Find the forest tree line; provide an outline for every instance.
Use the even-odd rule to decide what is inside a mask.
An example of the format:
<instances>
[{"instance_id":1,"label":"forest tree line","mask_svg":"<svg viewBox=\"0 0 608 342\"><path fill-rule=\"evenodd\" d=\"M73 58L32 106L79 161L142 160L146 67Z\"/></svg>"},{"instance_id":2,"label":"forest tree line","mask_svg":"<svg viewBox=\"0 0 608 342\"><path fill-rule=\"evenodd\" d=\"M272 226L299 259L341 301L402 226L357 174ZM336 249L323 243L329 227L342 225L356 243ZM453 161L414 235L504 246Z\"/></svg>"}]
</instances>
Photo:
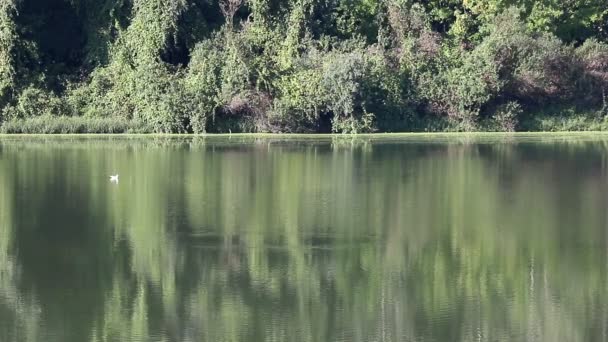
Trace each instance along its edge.
<instances>
[{"instance_id":1,"label":"forest tree line","mask_svg":"<svg viewBox=\"0 0 608 342\"><path fill-rule=\"evenodd\" d=\"M340 132L345 133L423 131L608 130L608 5L605 0L134 0L3 0L0 5L0 130L9 133L150 132L169 133L240 132Z\"/></svg>"}]
</instances>

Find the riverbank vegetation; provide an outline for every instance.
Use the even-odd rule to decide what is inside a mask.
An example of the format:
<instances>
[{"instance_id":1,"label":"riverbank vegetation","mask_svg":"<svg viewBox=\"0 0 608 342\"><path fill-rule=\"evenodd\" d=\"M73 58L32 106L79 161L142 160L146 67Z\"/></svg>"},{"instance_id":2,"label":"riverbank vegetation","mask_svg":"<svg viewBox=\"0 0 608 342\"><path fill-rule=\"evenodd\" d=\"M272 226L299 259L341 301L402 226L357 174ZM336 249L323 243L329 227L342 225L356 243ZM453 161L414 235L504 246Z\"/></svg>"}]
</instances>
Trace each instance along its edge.
<instances>
[{"instance_id":1,"label":"riverbank vegetation","mask_svg":"<svg viewBox=\"0 0 608 342\"><path fill-rule=\"evenodd\" d=\"M519 0L286 0L6 0L0 6L0 130L7 133L152 132L162 133L245 132L343 132L573 130L604 130L608 125L608 9L604 0L543 1Z\"/></svg>"}]
</instances>

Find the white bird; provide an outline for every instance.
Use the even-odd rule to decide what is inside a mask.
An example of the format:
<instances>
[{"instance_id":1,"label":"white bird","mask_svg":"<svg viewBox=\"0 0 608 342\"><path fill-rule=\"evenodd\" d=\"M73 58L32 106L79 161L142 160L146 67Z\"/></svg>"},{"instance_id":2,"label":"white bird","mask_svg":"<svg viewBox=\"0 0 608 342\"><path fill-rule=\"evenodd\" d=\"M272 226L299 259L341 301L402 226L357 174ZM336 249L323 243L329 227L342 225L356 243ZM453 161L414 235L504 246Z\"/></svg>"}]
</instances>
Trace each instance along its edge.
<instances>
[{"instance_id":1,"label":"white bird","mask_svg":"<svg viewBox=\"0 0 608 342\"><path fill-rule=\"evenodd\" d=\"M116 184L119 180L119 176L118 174L116 175L111 175L110 177L110 181L112 182L116 182Z\"/></svg>"}]
</instances>

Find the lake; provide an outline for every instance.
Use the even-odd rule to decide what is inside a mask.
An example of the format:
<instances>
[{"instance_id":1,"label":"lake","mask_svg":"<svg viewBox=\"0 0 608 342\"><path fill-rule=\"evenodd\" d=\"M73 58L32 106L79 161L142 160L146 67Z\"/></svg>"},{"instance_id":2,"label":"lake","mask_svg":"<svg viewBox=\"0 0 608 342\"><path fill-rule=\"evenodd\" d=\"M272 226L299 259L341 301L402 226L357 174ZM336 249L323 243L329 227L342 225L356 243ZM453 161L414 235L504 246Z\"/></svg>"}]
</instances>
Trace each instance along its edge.
<instances>
[{"instance_id":1,"label":"lake","mask_svg":"<svg viewBox=\"0 0 608 342\"><path fill-rule=\"evenodd\" d=\"M540 135L446 135L278 137L11 137L0 137L0 341L385 341L608 341L608 135ZM112 174L120 174L119 182L109 182Z\"/></svg>"}]
</instances>

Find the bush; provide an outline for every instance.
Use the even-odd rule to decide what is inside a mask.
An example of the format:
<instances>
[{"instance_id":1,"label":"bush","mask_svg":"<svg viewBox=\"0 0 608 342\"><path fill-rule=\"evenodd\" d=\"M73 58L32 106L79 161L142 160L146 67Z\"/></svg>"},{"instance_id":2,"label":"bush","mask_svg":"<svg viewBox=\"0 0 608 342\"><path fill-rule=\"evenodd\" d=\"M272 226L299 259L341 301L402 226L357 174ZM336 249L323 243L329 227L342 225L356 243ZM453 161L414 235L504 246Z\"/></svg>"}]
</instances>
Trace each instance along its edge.
<instances>
[{"instance_id":1,"label":"bush","mask_svg":"<svg viewBox=\"0 0 608 342\"><path fill-rule=\"evenodd\" d=\"M520 18L520 11L515 8L511 8L496 17L494 21L482 29L486 36L474 52L476 56L494 65L499 76L500 96L517 99L524 104L539 104L550 100L566 101L572 99L575 94L575 80L579 71L578 64L570 47L563 45L559 39L549 33L537 34L529 32Z\"/></svg>"},{"instance_id":2,"label":"bush","mask_svg":"<svg viewBox=\"0 0 608 342\"><path fill-rule=\"evenodd\" d=\"M494 111L493 115L482 124L482 129L487 131L510 132L514 132L518 126L520 117L523 111L521 105L515 101L511 101L504 104L498 105Z\"/></svg>"},{"instance_id":3,"label":"bush","mask_svg":"<svg viewBox=\"0 0 608 342\"><path fill-rule=\"evenodd\" d=\"M43 115L51 116L66 115L70 115L70 110L69 108L63 99L47 91L34 87L28 87L21 92L15 103L4 108L2 115L5 120L20 119L30 118Z\"/></svg>"},{"instance_id":4,"label":"bush","mask_svg":"<svg viewBox=\"0 0 608 342\"><path fill-rule=\"evenodd\" d=\"M191 99L192 103L191 113L189 113L190 121L190 127L194 133L202 133L206 132L207 123L209 118L213 119L216 109L221 106L220 96L221 90L221 75L224 64L224 56L222 48L214 38L196 46L192 53L191 60L184 78L184 89Z\"/></svg>"},{"instance_id":5,"label":"bush","mask_svg":"<svg viewBox=\"0 0 608 342\"><path fill-rule=\"evenodd\" d=\"M352 133L368 132L373 130L373 114L367 112L365 105L365 95L362 91L362 85L368 75L368 64L363 54L358 51L348 53L329 54L324 60L323 67L323 73L321 81L321 85L326 96L327 109L333 114L332 121L332 128L333 132Z\"/></svg>"},{"instance_id":6,"label":"bush","mask_svg":"<svg viewBox=\"0 0 608 342\"><path fill-rule=\"evenodd\" d=\"M73 86L72 90L68 92L67 101L74 113L87 117L116 118L143 122L155 132L160 133L182 133L188 130L188 116L197 109L189 92L184 89L183 77L180 72L171 72L168 67L160 63L141 64L137 69L122 65L114 64L96 71L87 83Z\"/></svg>"},{"instance_id":7,"label":"bush","mask_svg":"<svg viewBox=\"0 0 608 342\"><path fill-rule=\"evenodd\" d=\"M366 57L367 69L366 76L361 84L365 111L374 115L374 129L385 132L406 131L415 129L417 117L415 88L411 79L400 67L393 51L388 51L372 45L363 52Z\"/></svg>"},{"instance_id":8,"label":"bush","mask_svg":"<svg viewBox=\"0 0 608 342\"><path fill-rule=\"evenodd\" d=\"M269 116L270 121L278 130L290 132L296 131L309 132L317 130L320 117L327 112L325 89L322 85L323 73L322 67L326 52L314 46L307 46L301 57L295 59L290 63L292 67L281 72L271 86L274 97L272 109Z\"/></svg>"},{"instance_id":9,"label":"bush","mask_svg":"<svg viewBox=\"0 0 608 342\"><path fill-rule=\"evenodd\" d=\"M601 102L605 113L608 109L608 44L602 43L594 39L589 39L575 51L577 56L581 60L583 72L579 76L579 94L586 102L597 105Z\"/></svg>"}]
</instances>

